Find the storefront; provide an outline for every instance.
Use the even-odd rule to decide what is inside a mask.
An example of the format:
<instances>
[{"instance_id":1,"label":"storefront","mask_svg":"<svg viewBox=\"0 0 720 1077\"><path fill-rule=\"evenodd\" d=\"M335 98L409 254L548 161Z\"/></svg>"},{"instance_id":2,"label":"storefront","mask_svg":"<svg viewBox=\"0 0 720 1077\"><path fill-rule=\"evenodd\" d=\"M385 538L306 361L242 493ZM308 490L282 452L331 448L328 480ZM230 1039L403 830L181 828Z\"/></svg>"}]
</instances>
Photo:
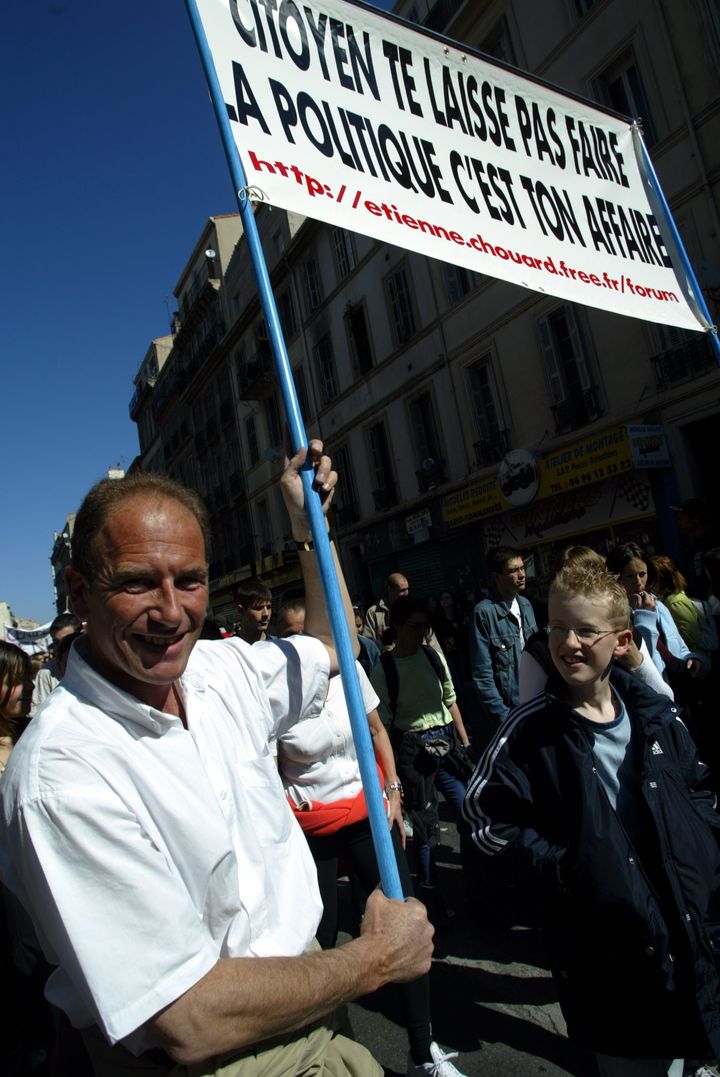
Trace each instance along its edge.
<instances>
[{"instance_id":1,"label":"storefront","mask_svg":"<svg viewBox=\"0 0 720 1077\"><path fill-rule=\"evenodd\" d=\"M658 503L667 511L662 491L670 471L670 460L662 426L621 425L585 438L536 459L530 451L520 449L509 452L500 465L497 474L446 496L441 506L446 540L460 539L469 531L476 537L478 561L486 550L499 544L519 547L528 559L531 576L541 579L548 577L556 548L576 541L602 551L619 541L636 540L647 546L660 548L662 527L658 515Z\"/></svg>"}]
</instances>

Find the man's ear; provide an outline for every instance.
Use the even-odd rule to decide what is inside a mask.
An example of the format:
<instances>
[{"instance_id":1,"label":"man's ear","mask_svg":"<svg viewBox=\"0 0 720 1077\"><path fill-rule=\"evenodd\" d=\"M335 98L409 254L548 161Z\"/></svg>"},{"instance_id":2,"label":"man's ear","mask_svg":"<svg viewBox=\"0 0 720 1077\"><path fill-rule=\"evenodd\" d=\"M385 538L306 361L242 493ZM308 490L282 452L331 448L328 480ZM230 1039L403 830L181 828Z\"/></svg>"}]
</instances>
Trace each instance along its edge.
<instances>
[{"instance_id":1,"label":"man's ear","mask_svg":"<svg viewBox=\"0 0 720 1077\"><path fill-rule=\"evenodd\" d=\"M616 646L613 653L613 657L622 657L627 653L633 638L633 634L631 629L626 629L618 633Z\"/></svg>"},{"instance_id":2,"label":"man's ear","mask_svg":"<svg viewBox=\"0 0 720 1077\"><path fill-rule=\"evenodd\" d=\"M87 594L88 584L84 576L76 569L71 565L67 565L64 570L64 575L65 581L71 601L73 612L83 621L87 620L88 613Z\"/></svg>"}]
</instances>

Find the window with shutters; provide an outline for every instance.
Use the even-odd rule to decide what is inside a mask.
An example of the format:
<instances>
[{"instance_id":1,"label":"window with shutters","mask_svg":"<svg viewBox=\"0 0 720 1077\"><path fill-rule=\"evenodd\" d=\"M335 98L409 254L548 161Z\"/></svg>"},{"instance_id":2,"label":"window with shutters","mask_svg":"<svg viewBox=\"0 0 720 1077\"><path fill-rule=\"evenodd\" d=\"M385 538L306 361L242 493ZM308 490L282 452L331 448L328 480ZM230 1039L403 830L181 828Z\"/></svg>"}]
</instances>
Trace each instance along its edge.
<instances>
[{"instance_id":1,"label":"window with shutters","mask_svg":"<svg viewBox=\"0 0 720 1077\"><path fill-rule=\"evenodd\" d=\"M339 282L346 278L357 263L357 256L354 237L351 233L342 228L336 227L332 233L336 264Z\"/></svg>"},{"instance_id":2,"label":"window with shutters","mask_svg":"<svg viewBox=\"0 0 720 1077\"><path fill-rule=\"evenodd\" d=\"M416 458L419 466L416 472L420 492L425 492L445 481L445 472L433 402L430 392L424 392L410 401L409 409L416 452Z\"/></svg>"},{"instance_id":3,"label":"window with shutters","mask_svg":"<svg viewBox=\"0 0 720 1077\"><path fill-rule=\"evenodd\" d=\"M658 140L647 96L634 52L631 48L602 73L594 82L593 87L595 95L602 103L627 116L641 121L644 142L648 146L652 145Z\"/></svg>"},{"instance_id":4,"label":"window with shutters","mask_svg":"<svg viewBox=\"0 0 720 1077\"><path fill-rule=\"evenodd\" d=\"M501 460L510 447L509 438L490 354L488 352L467 368L467 379L474 423L478 438L474 444L476 464L480 467L488 466Z\"/></svg>"},{"instance_id":5,"label":"window with shutters","mask_svg":"<svg viewBox=\"0 0 720 1077\"><path fill-rule=\"evenodd\" d=\"M479 280L479 275L461 266L452 265L445 263L443 267L444 280L449 303L453 305L458 302L466 295L476 287Z\"/></svg>"},{"instance_id":6,"label":"window with shutters","mask_svg":"<svg viewBox=\"0 0 720 1077\"><path fill-rule=\"evenodd\" d=\"M293 297L290 288L286 288L279 296L277 301L278 313L285 338L290 340L296 333L298 328Z\"/></svg>"},{"instance_id":7,"label":"window with shutters","mask_svg":"<svg viewBox=\"0 0 720 1077\"><path fill-rule=\"evenodd\" d=\"M592 382L587 352L575 310L571 305L567 304L537 320L543 357L550 390L556 433L562 433L575 429L595 420L601 416L598 388Z\"/></svg>"},{"instance_id":8,"label":"window with shutters","mask_svg":"<svg viewBox=\"0 0 720 1077\"><path fill-rule=\"evenodd\" d=\"M343 445L336 448L333 453L333 466L339 477L339 481L333 501L333 508L336 520L339 526L346 526L356 522L359 518L359 506L350 455L347 446Z\"/></svg>"},{"instance_id":9,"label":"window with shutters","mask_svg":"<svg viewBox=\"0 0 720 1077\"><path fill-rule=\"evenodd\" d=\"M396 489L393 474L392 460L384 421L379 421L371 426L367 432L370 472L373 499L376 511L389 511L396 503Z\"/></svg>"},{"instance_id":10,"label":"window with shutters","mask_svg":"<svg viewBox=\"0 0 720 1077\"><path fill-rule=\"evenodd\" d=\"M332 344L329 334L324 334L313 348L313 354L316 366L319 392L324 405L335 398L337 392L335 366Z\"/></svg>"},{"instance_id":11,"label":"window with shutters","mask_svg":"<svg viewBox=\"0 0 720 1077\"><path fill-rule=\"evenodd\" d=\"M317 262L313 256L307 259L304 265L305 288L308 312L312 312L319 307L322 301L322 288L319 270Z\"/></svg>"},{"instance_id":12,"label":"window with shutters","mask_svg":"<svg viewBox=\"0 0 720 1077\"><path fill-rule=\"evenodd\" d=\"M359 377L370 372L373 366L373 358L371 338L368 326L364 302L354 304L348 303L345 310L344 317L350 355L355 375Z\"/></svg>"},{"instance_id":13,"label":"window with shutters","mask_svg":"<svg viewBox=\"0 0 720 1077\"><path fill-rule=\"evenodd\" d=\"M311 415L311 411L304 366L300 365L292 371L301 414L306 424L310 421Z\"/></svg>"},{"instance_id":14,"label":"window with shutters","mask_svg":"<svg viewBox=\"0 0 720 1077\"><path fill-rule=\"evenodd\" d=\"M416 323L413 305L406 267L404 263L396 267L385 279L386 292L391 318L391 324L396 345L400 345L407 342L416 332Z\"/></svg>"}]
</instances>

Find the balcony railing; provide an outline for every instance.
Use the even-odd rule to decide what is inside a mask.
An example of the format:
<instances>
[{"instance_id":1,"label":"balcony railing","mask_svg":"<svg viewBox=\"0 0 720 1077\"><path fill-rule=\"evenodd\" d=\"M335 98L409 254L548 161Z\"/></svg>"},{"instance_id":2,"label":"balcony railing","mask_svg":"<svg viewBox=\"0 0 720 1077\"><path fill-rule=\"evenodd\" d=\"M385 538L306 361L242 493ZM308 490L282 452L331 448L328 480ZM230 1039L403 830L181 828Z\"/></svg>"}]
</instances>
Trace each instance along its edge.
<instances>
[{"instance_id":1,"label":"balcony railing","mask_svg":"<svg viewBox=\"0 0 720 1077\"><path fill-rule=\"evenodd\" d=\"M499 462L510 449L509 430L502 430L493 436L481 439L474 443L475 459L478 467L490 466Z\"/></svg>"},{"instance_id":2,"label":"balcony railing","mask_svg":"<svg viewBox=\"0 0 720 1077\"><path fill-rule=\"evenodd\" d=\"M153 389L156 383L156 378L148 378L140 383L136 388L129 405L129 411L131 419L135 420L139 407L151 389Z\"/></svg>"},{"instance_id":3,"label":"balcony railing","mask_svg":"<svg viewBox=\"0 0 720 1077\"><path fill-rule=\"evenodd\" d=\"M657 385L661 390L677 384L686 382L703 375L715 367L716 363L712 350L705 334L696 333L691 338L657 355L652 357Z\"/></svg>"},{"instance_id":4,"label":"balcony railing","mask_svg":"<svg viewBox=\"0 0 720 1077\"><path fill-rule=\"evenodd\" d=\"M210 302L215 300L221 283L220 276L210 276L211 271L208 266L204 266L190 286L181 297L179 308L179 318L181 325L185 325L197 308L200 313L205 309Z\"/></svg>"},{"instance_id":5,"label":"balcony railing","mask_svg":"<svg viewBox=\"0 0 720 1077\"><path fill-rule=\"evenodd\" d=\"M244 400L262 400L271 395L275 388L274 369L272 357L269 349L262 349L256 353L239 368L238 377L238 390L240 398Z\"/></svg>"},{"instance_id":6,"label":"balcony railing","mask_svg":"<svg viewBox=\"0 0 720 1077\"><path fill-rule=\"evenodd\" d=\"M445 464L443 460L429 459L424 461L422 466L416 473L420 492L427 492L446 481Z\"/></svg>"},{"instance_id":7,"label":"balcony railing","mask_svg":"<svg viewBox=\"0 0 720 1077\"><path fill-rule=\"evenodd\" d=\"M582 391L560 403L552 406L556 433L560 434L576 429L594 421L601 417L603 413L598 401L598 392L597 387L593 386L586 390Z\"/></svg>"},{"instance_id":8,"label":"balcony railing","mask_svg":"<svg viewBox=\"0 0 720 1077\"><path fill-rule=\"evenodd\" d=\"M224 335L226 327L222 321L217 321L212 325L200 344L195 349L193 353L183 348L185 374L188 381L192 379L201 369Z\"/></svg>"}]
</instances>

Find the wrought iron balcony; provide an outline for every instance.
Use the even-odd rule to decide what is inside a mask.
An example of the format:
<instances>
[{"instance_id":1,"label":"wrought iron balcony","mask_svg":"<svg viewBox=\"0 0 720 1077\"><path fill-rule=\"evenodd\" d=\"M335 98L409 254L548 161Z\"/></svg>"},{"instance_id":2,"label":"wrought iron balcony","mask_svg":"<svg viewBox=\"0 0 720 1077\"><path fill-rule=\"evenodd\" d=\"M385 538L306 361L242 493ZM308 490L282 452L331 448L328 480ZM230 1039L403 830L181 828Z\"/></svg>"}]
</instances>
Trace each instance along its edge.
<instances>
[{"instance_id":1,"label":"wrought iron balcony","mask_svg":"<svg viewBox=\"0 0 720 1077\"><path fill-rule=\"evenodd\" d=\"M130 416L133 421L136 419L141 403L145 400L148 394L155 386L156 382L156 378L152 377L144 380L137 386L129 405L129 410Z\"/></svg>"},{"instance_id":2,"label":"wrought iron balcony","mask_svg":"<svg viewBox=\"0 0 720 1077\"><path fill-rule=\"evenodd\" d=\"M603 413L598 401L598 387L592 386L588 389L577 393L560 403L552 406L556 433L560 434L577 429L600 418Z\"/></svg>"},{"instance_id":3,"label":"wrought iron balcony","mask_svg":"<svg viewBox=\"0 0 720 1077\"><path fill-rule=\"evenodd\" d=\"M422 466L416 473L420 492L428 492L446 481L445 464L444 460L428 459L423 462Z\"/></svg>"},{"instance_id":4,"label":"wrought iron balcony","mask_svg":"<svg viewBox=\"0 0 720 1077\"><path fill-rule=\"evenodd\" d=\"M695 333L685 341L652 357L657 385L661 389L697 378L710 371L717 365L706 334Z\"/></svg>"},{"instance_id":5,"label":"wrought iron balcony","mask_svg":"<svg viewBox=\"0 0 720 1077\"><path fill-rule=\"evenodd\" d=\"M224 335L226 327L222 321L217 321L210 328L200 343L193 351L183 347L185 375L188 381L197 375Z\"/></svg>"},{"instance_id":6,"label":"wrought iron balcony","mask_svg":"<svg viewBox=\"0 0 720 1077\"><path fill-rule=\"evenodd\" d=\"M478 467L485 467L498 463L508 451L510 446L509 430L502 430L491 436L481 439L474 443L475 459Z\"/></svg>"},{"instance_id":7,"label":"wrought iron balcony","mask_svg":"<svg viewBox=\"0 0 720 1077\"><path fill-rule=\"evenodd\" d=\"M216 272L214 262L212 270L209 265L203 267L180 299L178 331L194 319L199 319L217 297L221 283L221 278L210 274Z\"/></svg>"},{"instance_id":8,"label":"wrought iron balcony","mask_svg":"<svg viewBox=\"0 0 720 1077\"><path fill-rule=\"evenodd\" d=\"M275 388L274 368L270 349L266 348L258 351L238 369L238 391L241 400L262 400L271 395Z\"/></svg>"}]
</instances>

